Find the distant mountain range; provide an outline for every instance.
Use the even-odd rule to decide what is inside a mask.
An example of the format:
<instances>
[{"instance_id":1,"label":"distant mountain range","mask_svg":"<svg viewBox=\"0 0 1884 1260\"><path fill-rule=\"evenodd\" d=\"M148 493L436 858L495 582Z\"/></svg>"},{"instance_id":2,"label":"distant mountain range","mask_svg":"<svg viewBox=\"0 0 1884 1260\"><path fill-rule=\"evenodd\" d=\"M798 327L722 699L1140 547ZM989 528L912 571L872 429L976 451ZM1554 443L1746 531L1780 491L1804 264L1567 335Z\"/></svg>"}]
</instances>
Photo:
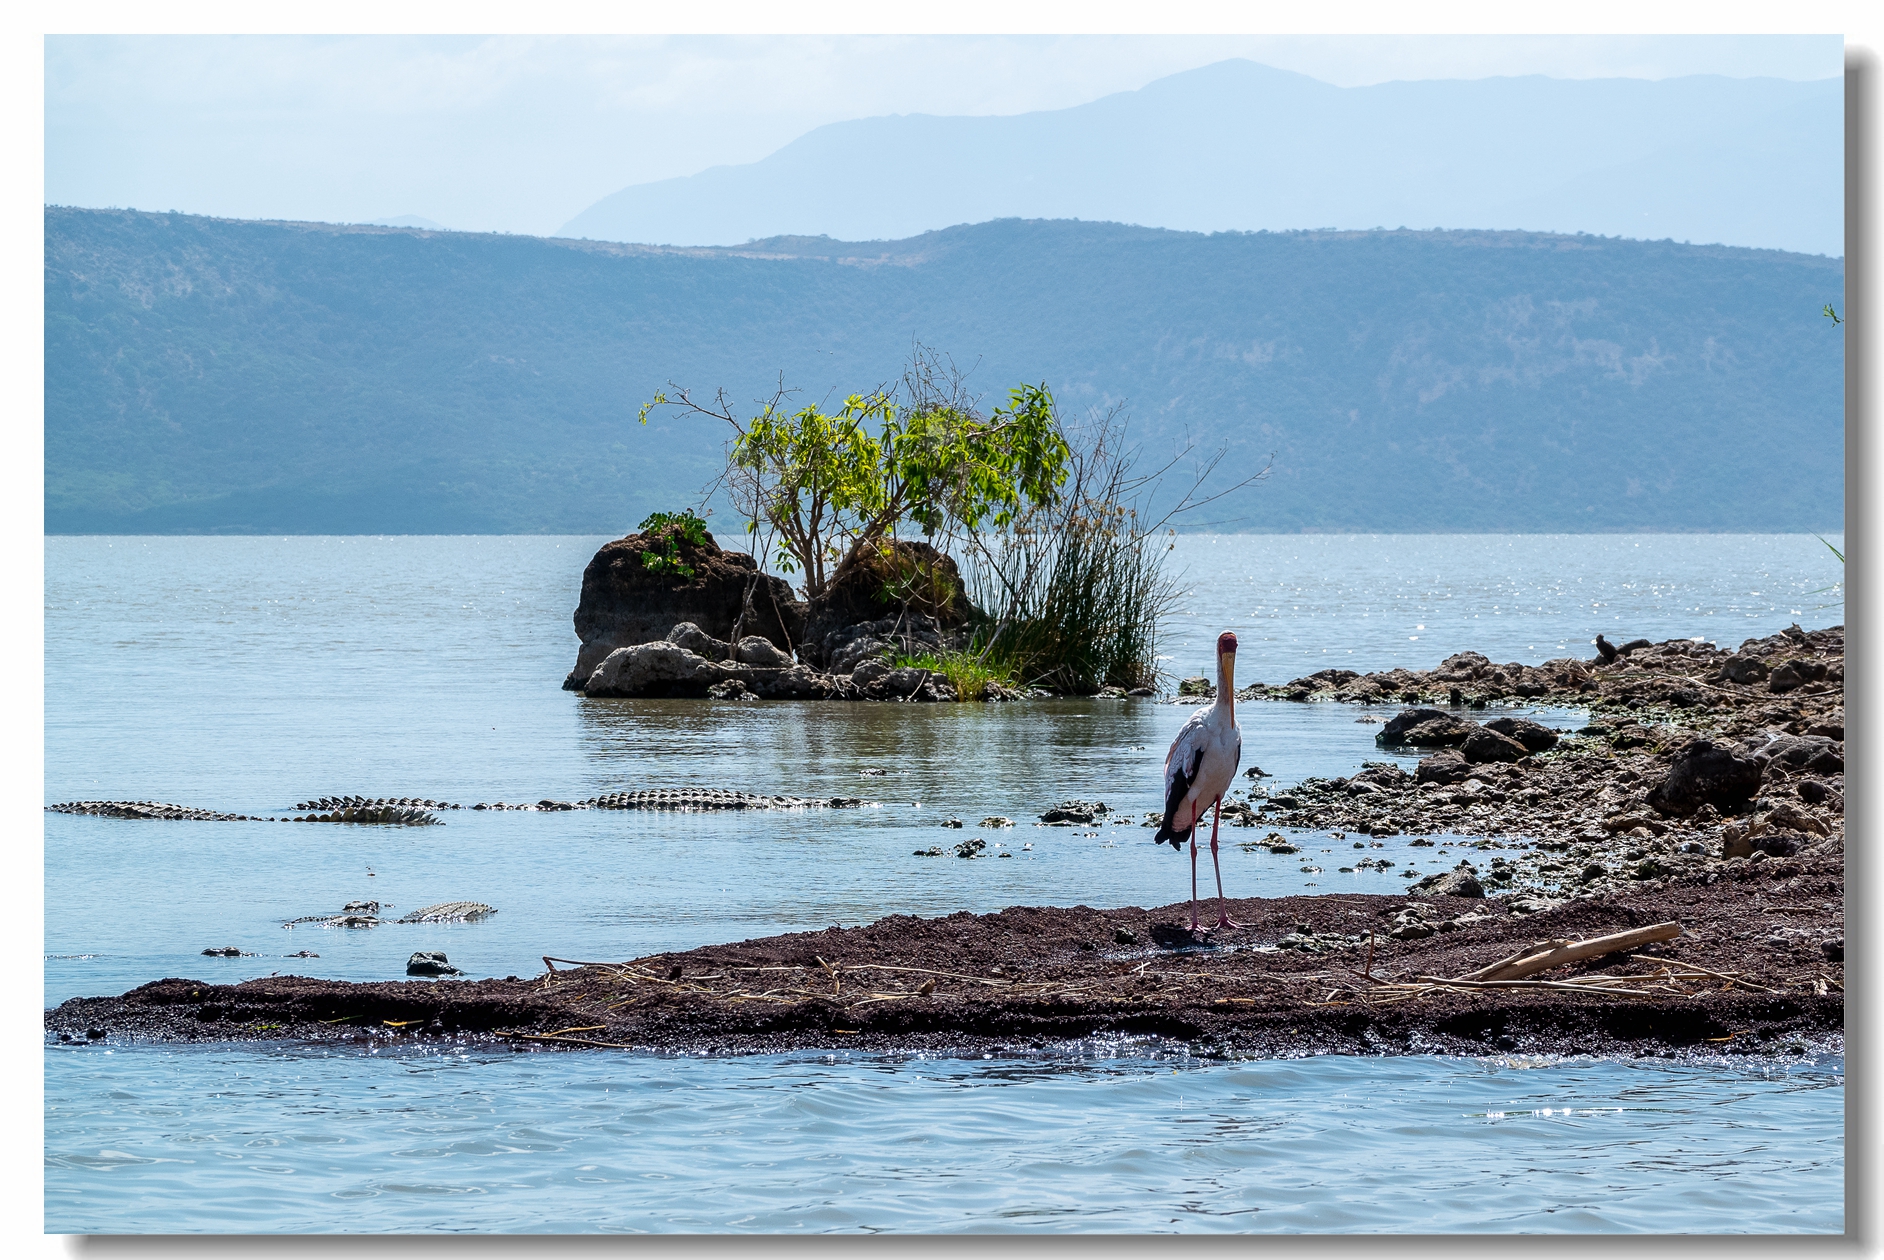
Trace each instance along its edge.
<instances>
[{"instance_id":1,"label":"distant mountain range","mask_svg":"<svg viewBox=\"0 0 1884 1260\"><path fill-rule=\"evenodd\" d=\"M407 227L438 231L448 230L444 225L425 217L413 214L407 214L363 221L368 225L398 227Z\"/></svg>"},{"instance_id":2,"label":"distant mountain range","mask_svg":"<svg viewBox=\"0 0 1884 1260\"><path fill-rule=\"evenodd\" d=\"M1843 256L1843 82L1693 76L1664 80L1527 77L1396 82L1347 89L1245 60L1231 59L1073 108L1001 117L892 116L819 127L759 162L624 188L573 218L559 234L614 241L729 245L776 235L826 233L852 240L888 239L1004 217L1100 220L1195 231L1389 228L1516 229L1728 244Z\"/></svg>"},{"instance_id":3,"label":"distant mountain range","mask_svg":"<svg viewBox=\"0 0 1884 1260\"><path fill-rule=\"evenodd\" d=\"M50 532L622 532L650 511L688 505L717 468L725 433L669 415L640 428L635 409L668 379L752 400L783 378L811 400L893 379L915 338L953 355L995 399L1018 381L1045 381L1068 408L1125 404L1148 459L1163 459L1185 439L1228 449L1225 476L1277 461L1272 478L1189 523L1234 529L1384 531L1831 530L1843 527L1843 336L1818 310L1842 299L1842 261L1773 251L1505 232L1186 233L1088 222L999 221L884 243L775 238L740 249L680 250L535 238L51 208L45 213L46 527Z\"/></svg>"}]
</instances>

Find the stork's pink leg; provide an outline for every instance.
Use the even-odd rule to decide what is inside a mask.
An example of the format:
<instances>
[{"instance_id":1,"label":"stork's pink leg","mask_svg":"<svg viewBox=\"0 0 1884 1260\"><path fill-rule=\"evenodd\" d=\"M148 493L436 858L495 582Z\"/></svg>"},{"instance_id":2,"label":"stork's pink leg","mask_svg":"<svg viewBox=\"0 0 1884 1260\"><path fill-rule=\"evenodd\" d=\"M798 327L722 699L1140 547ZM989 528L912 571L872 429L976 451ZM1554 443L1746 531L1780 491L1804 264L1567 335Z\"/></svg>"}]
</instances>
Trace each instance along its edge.
<instances>
[{"instance_id":1,"label":"stork's pink leg","mask_svg":"<svg viewBox=\"0 0 1884 1260\"><path fill-rule=\"evenodd\" d=\"M1215 926L1225 928L1241 928L1241 924L1233 920L1228 913L1223 893L1218 855L1218 825L1220 818L1221 799L1219 796L1214 806L1211 846L1213 869L1216 875L1219 910L1219 917Z\"/></svg>"},{"instance_id":2,"label":"stork's pink leg","mask_svg":"<svg viewBox=\"0 0 1884 1260\"><path fill-rule=\"evenodd\" d=\"M1194 821L1190 836L1190 845L1192 853L1192 881L1190 931L1194 933L1200 930L1201 926L1197 911L1197 839Z\"/></svg>"}]
</instances>

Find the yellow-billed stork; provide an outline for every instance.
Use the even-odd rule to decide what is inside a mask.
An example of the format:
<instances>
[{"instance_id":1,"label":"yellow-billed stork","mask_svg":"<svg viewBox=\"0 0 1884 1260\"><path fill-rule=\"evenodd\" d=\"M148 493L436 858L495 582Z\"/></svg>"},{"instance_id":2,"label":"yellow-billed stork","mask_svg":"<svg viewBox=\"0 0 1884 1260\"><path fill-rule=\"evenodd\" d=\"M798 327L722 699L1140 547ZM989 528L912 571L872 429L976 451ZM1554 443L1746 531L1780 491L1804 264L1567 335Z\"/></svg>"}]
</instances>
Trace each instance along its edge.
<instances>
[{"instance_id":1,"label":"yellow-billed stork","mask_svg":"<svg viewBox=\"0 0 1884 1260\"><path fill-rule=\"evenodd\" d=\"M1210 846L1216 879L1220 914L1215 927L1241 927L1229 915L1224 901L1217 850L1222 796L1229 789L1241 759L1241 736L1234 714L1234 663L1237 641L1233 633L1225 631L1217 641L1218 680L1214 704L1196 710L1177 734L1164 761L1165 813L1154 840L1159 843L1168 842L1180 852L1186 839L1192 842L1191 931L1200 930L1197 912L1197 855L1194 832L1206 807L1214 811Z\"/></svg>"}]
</instances>

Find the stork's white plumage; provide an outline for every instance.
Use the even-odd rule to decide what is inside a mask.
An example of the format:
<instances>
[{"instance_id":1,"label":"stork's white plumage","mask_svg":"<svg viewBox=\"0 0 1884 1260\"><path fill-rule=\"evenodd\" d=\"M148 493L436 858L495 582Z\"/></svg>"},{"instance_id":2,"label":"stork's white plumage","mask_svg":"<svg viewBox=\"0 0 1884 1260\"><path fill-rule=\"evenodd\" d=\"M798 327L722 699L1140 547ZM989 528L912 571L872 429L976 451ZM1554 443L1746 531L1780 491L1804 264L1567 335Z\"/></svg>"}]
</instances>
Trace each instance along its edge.
<instances>
[{"instance_id":1,"label":"stork's white plumage","mask_svg":"<svg viewBox=\"0 0 1884 1260\"><path fill-rule=\"evenodd\" d=\"M1224 908L1218 849L1221 798L1231 785L1240 761L1242 737L1234 716L1234 660L1237 643L1234 634L1226 631L1218 639L1218 680L1215 703L1194 712L1174 740L1165 760L1164 775L1166 809L1154 841L1167 842L1180 851L1185 840L1192 840L1192 888L1191 931L1199 930L1196 902L1197 855L1194 832L1206 808L1213 811L1211 850L1219 899L1218 927L1239 927Z\"/></svg>"}]
</instances>

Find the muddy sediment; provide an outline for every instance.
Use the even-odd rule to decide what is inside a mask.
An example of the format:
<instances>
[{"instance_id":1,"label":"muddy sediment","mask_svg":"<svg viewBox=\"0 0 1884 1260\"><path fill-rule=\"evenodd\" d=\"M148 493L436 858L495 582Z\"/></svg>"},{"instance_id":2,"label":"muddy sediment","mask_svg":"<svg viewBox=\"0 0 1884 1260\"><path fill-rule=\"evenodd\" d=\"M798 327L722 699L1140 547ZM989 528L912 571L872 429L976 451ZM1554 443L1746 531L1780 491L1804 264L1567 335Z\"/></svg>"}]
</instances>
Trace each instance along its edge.
<instances>
[{"instance_id":1,"label":"muddy sediment","mask_svg":"<svg viewBox=\"0 0 1884 1260\"><path fill-rule=\"evenodd\" d=\"M1242 927L1193 936L1185 903L1155 909L1029 908L929 919L895 915L865 927L779 936L621 962L566 966L537 978L360 984L282 976L229 985L166 978L117 997L72 999L46 1014L48 1036L63 1040L155 1041L290 1040L368 1044L439 1038L507 1043L519 1049L615 1047L647 1051L757 1053L818 1048L943 1053L1044 1050L1073 1041L1144 1037L1179 1042L1202 1055L1282 1057L1318 1053L1778 1053L1843 1044L1842 870L1828 859L1782 858L1741 865L1729 878L1575 901L1526 915L1500 897L1329 895L1231 901ZM1678 940L1552 970L1553 981L1677 972L1691 977L1645 998L1543 989L1439 990L1399 1002L1378 1001L1378 985L1426 976L1462 977L1540 939L1582 939L1671 920L1683 928ZM1394 929L1414 919L1432 927L1430 935L1395 938Z\"/></svg>"}]
</instances>

